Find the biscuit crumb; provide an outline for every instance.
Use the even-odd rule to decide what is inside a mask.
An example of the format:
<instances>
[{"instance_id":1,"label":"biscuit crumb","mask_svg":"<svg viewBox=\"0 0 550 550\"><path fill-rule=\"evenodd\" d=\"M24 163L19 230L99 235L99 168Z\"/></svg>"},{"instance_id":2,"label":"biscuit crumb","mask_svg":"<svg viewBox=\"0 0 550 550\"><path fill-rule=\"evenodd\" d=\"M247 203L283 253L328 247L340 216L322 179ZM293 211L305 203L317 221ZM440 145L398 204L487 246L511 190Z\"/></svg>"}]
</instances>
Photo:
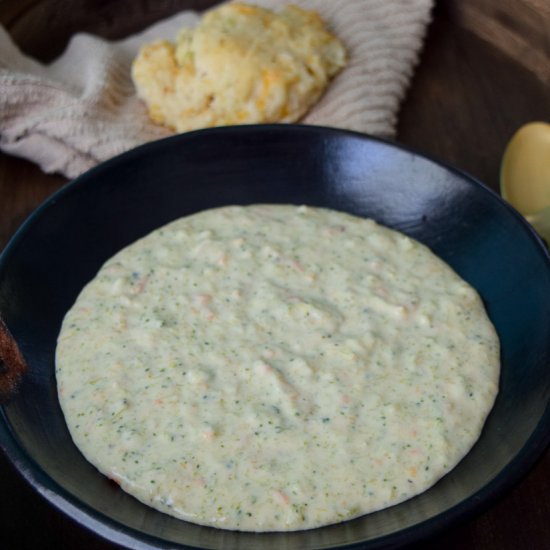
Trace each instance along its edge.
<instances>
[{"instance_id":1,"label":"biscuit crumb","mask_svg":"<svg viewBox=\"0 0 550 550\"><path fill-rule=\"evenodd\" d=\"M6 403L16 392L23 376L28 369L27 364L17 344L2 319L0 317L0 403Z\"/></svg>"},{"instance_id":2,"label":"biscuit crumb","mask_svg":"<svg viewBox=\"0 0 550 550\"><path fill-rule=\"evenodd\" d=\"M230 3L207 12L195 29L183 29L174 42L162 40L143 46L132 65L132 75L139 97L146 103L151 120L179 132L208 127L241 124L280 122L294 122L301 118L319 98L331 80L346 64L346 51L341 41L328 31L321 17L315 12L288 5L278 13L256 6L240 3Z\"/></svg>"}]
</instances>

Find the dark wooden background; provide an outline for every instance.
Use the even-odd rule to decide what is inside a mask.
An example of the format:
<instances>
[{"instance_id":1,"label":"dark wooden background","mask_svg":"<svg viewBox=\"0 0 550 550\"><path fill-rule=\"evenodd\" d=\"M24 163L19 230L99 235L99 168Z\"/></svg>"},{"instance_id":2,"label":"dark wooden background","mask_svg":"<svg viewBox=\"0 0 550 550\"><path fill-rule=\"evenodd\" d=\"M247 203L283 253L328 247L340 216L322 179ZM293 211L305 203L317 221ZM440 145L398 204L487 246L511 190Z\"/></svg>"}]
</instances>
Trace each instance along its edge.
<instances>
[{"instance_id":1,"label":"dark wooden background","mask_svg":"<svg viewBox=\"0 0 550 550\"><path fill-rule=\"evenodd\" d=\"M535 120L550 121L550 0L440 0L436 6L421 59L400 114L397 141L456 166L498 190L499 167L503 149L515 130L524 123ZM71 34L77 30L84 30L111 38L120 37L139 30L153 21L184 8L204 8L215 2L202 0L0 0L0 20L25 52L41 60L50 60L61 52ZM470 550L550 550L550 455L548 451L519 485L479 515L418 546L423 549ZM114 550L114 546L95 537L52 508L23 481L0 451L0 548L8 550L21 548ZM34 208L67 181L61 176L44 174L31 163L0 153L0 250Z\"/></svg>"}]
</instances>

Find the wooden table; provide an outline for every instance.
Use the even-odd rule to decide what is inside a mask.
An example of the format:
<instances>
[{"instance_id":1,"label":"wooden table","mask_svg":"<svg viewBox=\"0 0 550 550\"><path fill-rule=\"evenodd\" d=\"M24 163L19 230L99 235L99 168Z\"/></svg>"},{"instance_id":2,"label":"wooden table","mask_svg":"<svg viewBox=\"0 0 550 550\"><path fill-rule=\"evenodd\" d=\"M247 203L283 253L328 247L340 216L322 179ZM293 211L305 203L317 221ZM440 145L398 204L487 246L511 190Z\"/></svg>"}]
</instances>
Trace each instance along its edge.
<instances>
[{"instance_id":1,"label":"wooden table","mask_svg":"<svg viewBox=\"0 0 550 550\"><path fill-rule=\"evenodd\" d=\"M397 141L461 168L497 190L500 159L506 143L520 125L533 120L550 120L550 5L543 0L450 0L437 3L422 57L400 115ZM71 10L55 10L63 1L4 1L0 5L0 19L27 53L45 61L59 54L71 33L83 29L110 37L117 37L137 30L160 16L187 7L203 8L213 2L204 1L140 2L123 1L109 2L86 0L70 2ZM550 457L548 450L535 467L518 486L478 516L418 546L423 549L516 550L541 550L550 548ZM52 508L21 479L4 456L0 455L0 548L83 549L108 550L115 546L92 535ZM66 182L62 176L42 174L32 163L0 154L0 250L34 208Z\"/></svg>"}]
</instances>

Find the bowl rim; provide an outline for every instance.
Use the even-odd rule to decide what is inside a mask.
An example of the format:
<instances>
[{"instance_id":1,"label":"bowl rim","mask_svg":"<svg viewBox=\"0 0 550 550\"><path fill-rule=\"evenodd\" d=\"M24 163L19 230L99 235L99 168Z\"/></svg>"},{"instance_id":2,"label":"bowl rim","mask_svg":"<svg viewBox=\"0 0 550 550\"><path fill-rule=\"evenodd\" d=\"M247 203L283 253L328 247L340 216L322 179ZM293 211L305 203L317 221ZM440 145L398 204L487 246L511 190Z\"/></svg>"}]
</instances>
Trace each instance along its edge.
<instances>
[{"instance_id":1,"label":"bowl rim","mask_svg":"<svg viewBox=\"0 0 550 550\"><path fill-rule=\"evenodd\" d=\"M293 132L357 138L361 140L376 142L388 147L428 160L488 194L509 212L535 242L550 269L550 253L544 242L524 217L491 188L467 172L451 165L432 155L390 139L350 130L322 126L301 124L253 124L248 125L207 128L170 136L140 145L98 164L65 184L41 203L22 223L0 253L0 272L32 224L42 216L51 205L63 199L66 194L72 193L112 167L130 162L133 158L165 147L167 143L192 139L200 135L232 133L243 134L269 132ZM478 491L464 500L428 519L398 531L362 542L341 544L338 548L368 548L372 550L398 547L430 538L457 524L462 523L484 511L521 481L541 458L550 444L550 400L529 438L512 460ZM22 445L7 418L3 404L0 408L0 448L19 474L31 485L33 489L64 515L68 516L82 527L108 541L132 549L159 549L180 548L184 550L199 550L203 548L161 539L120 523L78 499L61 486L38 465ZM267 536L274 533L258 533Z\"/></svg>"}]
</instances>

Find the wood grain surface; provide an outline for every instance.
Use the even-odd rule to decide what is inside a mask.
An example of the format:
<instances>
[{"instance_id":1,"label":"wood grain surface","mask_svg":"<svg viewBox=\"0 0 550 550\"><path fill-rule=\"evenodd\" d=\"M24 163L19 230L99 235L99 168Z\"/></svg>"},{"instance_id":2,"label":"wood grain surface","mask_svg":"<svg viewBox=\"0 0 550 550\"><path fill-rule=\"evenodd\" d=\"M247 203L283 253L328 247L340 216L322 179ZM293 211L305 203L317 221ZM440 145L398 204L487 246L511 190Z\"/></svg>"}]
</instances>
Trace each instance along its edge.
<instances>
[{"instance_id":1,"label":"wood grain surface","mask_svg":"<svg viewBox=\"0 0 550 550\"><path fill-rule=\"evenodd\" d=\"M449 0L437 2L422 56L400 114L397 141L468 172L497 191L501 156L507 142L518 127L532 120L550 120L550 3L546 0ZM59 1L1 0L0 20L24 51L44 61L60 54L73 31L82 30L113 38L137 31L159 18L188 7L203 9L213 1L143 0L85 0ZM546 453L522 482L483 512L417 547L429 550L444 548L448 550L544 550L550 547L550 452ZM97 538L51 507L22 480L5 457L0 452L0 473L2 484L0 503L0 548L8 550L21 548L114 550L115 546ZM0 154L0 251L30 213L47 197L67 182L62 176L44 174L30 162Z\"/></svg>"}]
</instances>

